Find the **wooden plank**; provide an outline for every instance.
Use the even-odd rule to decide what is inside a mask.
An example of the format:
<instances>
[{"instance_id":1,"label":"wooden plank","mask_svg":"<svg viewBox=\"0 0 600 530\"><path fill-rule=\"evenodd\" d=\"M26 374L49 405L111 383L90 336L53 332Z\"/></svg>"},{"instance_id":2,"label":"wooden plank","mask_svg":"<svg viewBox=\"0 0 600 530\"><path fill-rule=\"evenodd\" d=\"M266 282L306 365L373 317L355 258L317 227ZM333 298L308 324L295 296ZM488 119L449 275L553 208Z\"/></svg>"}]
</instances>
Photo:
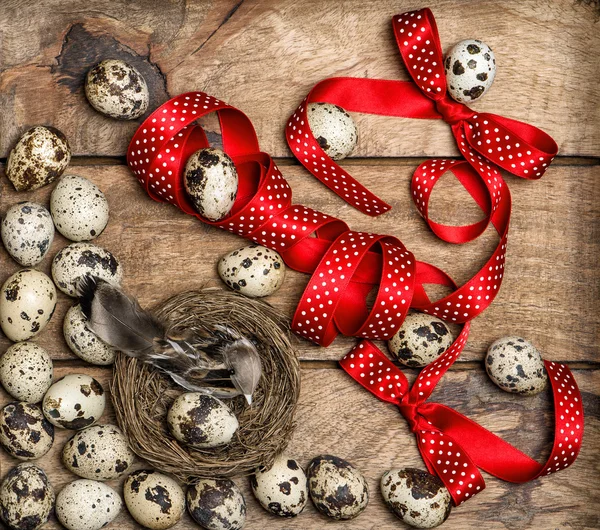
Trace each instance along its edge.
<instances>
[{"instance_id":1,"label":"wooden plank","mask_svg":"<svg viewBox=\"0 0 600 530\"><path fill-rule=\"evenodd\" d=\"M595 307L599 292L599 274L596 264L600 249L595 220L599 209L595 199L599 190L600 166L552 167L543 181L531 182L510 178L509 183L514 195L514 208L509 243L506 275L502 289L492 306L473 323L472 337L463 355L462 360L480 360L489 343L506 334L520 334L532 340L548 359L597 362L600 333ZM170 206L153 202L144 193L125 166L79 166L68 170L90 178L106 193L112 211L108 229L94 242L114 252L122 261L125 271L125 287L138 296L144 305L154 305L167 296L206 285L222 285L216 273L216 263L221 255L245 244L239 237L206 226ZM292 187L296 201L346 220L352 228L396 235L422 260L428 261L447 270L459 283L468 280L485 262L497 243L497 236L491 228L477 241L464 245L452 245L441 242L426 227L409 198L408 185L413 166L355 166L351 169L360 181L394 205L391 212L377 219L368 218L344 203L298 166L282 167ZM455 179L446 176L432 200L432 212L436 219L451 223L467 223L479 219L480 212ZM61 336L62 318L72 302L61 294L58 309L47 329L37 339L57 358L72 357ZM269 300L291 316L308 279L307 275L288 270L284 287ZM302 359L337 360L353 346L354 339L340 338L329 348L319 348L302 340L299 347ZM16 193L6 179L2 179L2 215L11 204L28 199L48 205L51 186L30 194ZM1 248L0 277L2 281L19 268ZM57 233L49 255L39 268L49 273L52 256L68 242ZM2 337L0 347L10 344Z\"/></svg>"},{"instance_id":2,"label":"wooden plank","mask_svg":"<svg viewBox=\"0 0 600 530\"><path fill-rule=\"evenodd\" d=\"M354 521L335 523L318 514L310 502L303 514L296 519L284 520L268 515L258 504L249 490L247 478L239 477L235 481L242 487L248 506L247 529L289 529L322 528L327 524L346 529L390 530L402 526L383 504L378 485L381 474L392 467L424 467L414 443L414 436L393 406L379 402L340 370L302 370L303 385L297 417L297 427L287 452L305 466L316 455L326 453L346 458L365 474L371 493L370 502L365 512ZM558 528L593 529L600 524L596 507L600 499L596 485L600 468L594 447L600 435L599 400L597 393L600 382L600 371L576 371L576 377L583 394L587 414L585 443L579 458L572 468L553 476L523 485L511 485L486 474L487 489L454 512L444 526L445 530L472 528L488 530ZM460 371L447 374L433 398L457 409L540 461L548 454L553 430L549 392L530 398L509 395L495 388L482 372ZM65 469L59 459L63 445L73 432L58 429L53 449L38 463L44 468L57 492L75 477ZM60 363L56 367L56 377L78 371L97 377L107 389L110 369ZM136 527L125 509L110 527L123 530ZM2 477L17 462L1 450L0 463ZM175 529L194 528L187 514ZM108 407L101 421L114 422L113 410ZM121 481L110 481L109 485L121 492ZM54 519L44 529L60 528ZM2 390L0 397L1 406L9 400ZM136 468L144 468L144 462L137 461Z\"/></svg>"},{"instance_id":3,"label":"wooden plank","mask_svg":"<svg viewBox=\"0 0 600 530\"><path fill-rule=\"evenodd\" d=\"M11 4L0 13L2 69L0 73L0 156L5 157L19 134L28 127L42 122L59 128L67 135L76 155L123 155L137 123L120 122L99 116L84 100L82 82L86 69L103 58L116 57L130 61L144 73L153 94L152 108L170 95L192 90L204 90L244 110L255 123L263 149L275 156L290 156L283 136L284 123L312 86L323 78L338 76L408 79L391 33L391 16L400 11L423 7L418 1L399 4L391 0L372 2L351 0L333 5L316 0L197 2L167 4L137 0L125 4L101 0L83 9L73 0ZM598 155L600 108L597 104L600 88L592 81L600 75L596 52L600 44L600 35L596 27L598 12L595 2L512 0L500 4L491 2L440 0L429 3L435 14L445 51L461 39L474 37L486 41L495 51L499 69L491 92L473 107L479 111L496 112L537 125L555 137L563 155ZM457 154L448 126L438 121L411 120L359 115L360 140L354 156L416 156ZM13 24L15 16L28 24Z\"/></svg>"}]
</instances>

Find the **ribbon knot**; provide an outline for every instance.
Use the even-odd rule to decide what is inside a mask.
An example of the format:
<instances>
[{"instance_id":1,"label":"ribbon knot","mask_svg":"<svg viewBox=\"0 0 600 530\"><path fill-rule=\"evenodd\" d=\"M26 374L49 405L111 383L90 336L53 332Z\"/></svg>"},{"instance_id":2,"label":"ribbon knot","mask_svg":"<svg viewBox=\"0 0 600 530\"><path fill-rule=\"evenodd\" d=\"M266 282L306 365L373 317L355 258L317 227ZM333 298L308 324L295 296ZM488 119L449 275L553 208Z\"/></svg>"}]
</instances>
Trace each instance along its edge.
<instances>
[{"instance_id":1,"label":"ribbon knot","mask_svg":"<svg viewBox=\"0 0 600 530\"><path fill-rule=\"evenodd\" d=\"M419 405L406 402L408 394L406 394L402 400L398 407L402 415L406 420L411 431L415 433L428 427L427 423L419 411Z\"/></svg>"},{"instance_id":2,"label":"ribbon knot","mask_svg":"<svg viewBox=\"0 0 600 530\"><path fill-rule=\"evenodd\" d=\"M451 125L453 125L459 122L467 120L476 114L470 108L463 104L453 100L447 96L435 100L436 109L444 121Z\"/></svg>"}]
</instances>

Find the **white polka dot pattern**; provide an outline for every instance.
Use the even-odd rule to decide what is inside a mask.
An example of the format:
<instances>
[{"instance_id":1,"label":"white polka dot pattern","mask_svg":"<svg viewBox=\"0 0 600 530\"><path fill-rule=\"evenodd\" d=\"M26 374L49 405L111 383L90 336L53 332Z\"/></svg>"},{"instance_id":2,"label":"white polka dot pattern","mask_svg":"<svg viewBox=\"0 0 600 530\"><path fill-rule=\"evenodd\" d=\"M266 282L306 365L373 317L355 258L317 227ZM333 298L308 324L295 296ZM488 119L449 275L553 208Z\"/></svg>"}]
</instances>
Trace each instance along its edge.
<instances>
[{"instance_id":1,"label":"white polka dot pattern","mask_svg":"<svg viewBox=\"0 0 600 530\"><path fill-rule=\"evenodd\" d=\"M400 369L391 361L370 341L362 341L340 361L340 365L351 377L381 400L397 405L417 438L417 445L429 471L441 479L449 491L456 506L461 504L486 487L478 467L503 480L518 483L523 483L568 467L574 462L581 448L584 420L581 395L572 374L566 365L545 361L554 396L555 420L555 432L553 448L550 456L544 464L540 464L492 433L452 409L437 403L425 403L435 386L463 349L469 332L469 324L465 324L461 333L449 350L437 360L422 370L410 389L408 381Z\"/></svg>"}]
</instances>

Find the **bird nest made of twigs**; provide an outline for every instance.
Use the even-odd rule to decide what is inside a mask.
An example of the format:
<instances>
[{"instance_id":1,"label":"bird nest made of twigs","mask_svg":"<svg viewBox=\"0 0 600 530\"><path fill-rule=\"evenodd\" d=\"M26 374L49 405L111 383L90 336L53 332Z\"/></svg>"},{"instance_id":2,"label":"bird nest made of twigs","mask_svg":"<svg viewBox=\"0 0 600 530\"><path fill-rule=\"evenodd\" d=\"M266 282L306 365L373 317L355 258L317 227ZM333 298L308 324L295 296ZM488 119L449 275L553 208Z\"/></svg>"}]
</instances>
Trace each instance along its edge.
<instances>
[{"instance_id":1,"label":"bird nest made of twigs","mask_svg":"<svg viewBox=\"0 0 600 530\"><path fill-rule=\"evenodd\" d=\"M122 354L118 355L115 363L112 387L112 399L119 425L134 452L157 469L175 475L185 482L192 482L197 478L223 477L251 473L259 466L270 465L276 456L284 450L290 439L294 425L294 416L300 388L300 371L287 320L269 304L216 288L181 293L166 300L153 313L173 331L188 329L201 322L203 326L225 325L254 341L262 361L263 372L258 386L254 393L252 406L247 405L243 395L226 402L238 418L239 428L231 442L222 447L197 451L180 443L169 433L166 418L170 405L184 390L171 381L169 377L137 360Z\"/></svg>"}]
</instances>

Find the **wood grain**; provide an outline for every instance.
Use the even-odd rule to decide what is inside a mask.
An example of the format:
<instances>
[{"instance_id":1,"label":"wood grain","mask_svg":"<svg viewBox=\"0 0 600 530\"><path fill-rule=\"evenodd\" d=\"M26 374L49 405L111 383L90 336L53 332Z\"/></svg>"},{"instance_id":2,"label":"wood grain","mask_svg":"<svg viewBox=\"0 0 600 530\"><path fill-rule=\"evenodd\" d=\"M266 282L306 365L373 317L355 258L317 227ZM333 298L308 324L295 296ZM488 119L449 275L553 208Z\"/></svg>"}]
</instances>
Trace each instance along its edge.
<instances>
[{"instance_id":1,"label":"wood grain","mask_svg":"<svg viewBox=\"0 0 600 530\"><path fill-rule=\"evenodd\" d=\"M391 15L423 6L420 2L346 0L338 3L311 0L192 2L177 1L168 3L139 0L125 3L95 0L82 4L69 0L30 2L7 0L0 13L0 129L0 156L5 157L18 137L28 126L44 123L63 130L77 155L123 155L137 123L113 121L94 112L84 99L82 81L88 67L109 56L124 59L137 66L149 82L153 108L169 96L192 90L204 90L244 110L255 123L263 149L275 156L290 156L283 135L285 121L314 84L325 77L342 76L395 79L408 79L391 32ZM537 125L557 139L562 155L598 155L600 107L595 103L599 98L597 49L600 45L597 23L600 18L597 2L564 0L488 2L440 0L428 3L436 15L444 51L464 38L479 38L493 47L499 68L493 88L475 107L479 111L496 112ZM414 156L458 154L448 126L439 122L356 115L361 137L354 156ZM28 23L14 24L15 18Z\"/></svg>"},{"instance_id":2,"label":"wood grain","mask_svg":"<svg viewBox=\"0 0 600 530\"><path fill-rule=\"evenodd\" d=\"M370 501L366 511L353 521L335 523L318 514L311 503L297 519L283 520L269 515L259 506L249 489L247 479L239 476L235 481L242 487L248 507L247 529L315 529L327 526L359 530L405 528L385 507L380 494L378 481L383 472L394 467L424 467L414 443L414 436L393 406L380 402L340 370L302 370L303 385L297 417L297 427L287 452L305 466L318 454L333 454L347 459L365 474L370 490ZM568 528L587 529L597 528L600 523L596 507L600 499L596 486L600 465L592 442L600 436L599 400L596 393L600 380L600 372L577 371L575 375L583 394L586 411L586 440L579 458L572 468L553 476L522 485L512 485L485 474L487 489L463 506L456 509L444 525L445 530L472 528L493 530ZM432 398L459 410L540 461L549 455L552 434L549 392L530 398L509 395L494 387L482 372L460 371L448 373ZM47 473L56 491L77 477L66 470L60 460L61 449L74 431L58 430L52 451L38 463ZM95 377L108 389L110 369L59 361L56 367L56 378L68 373L86 373ZM124 509L111 528L122 529L137 528ZM1 476L5 475L17 461L2 451L0 455ZM108 407L100 422L115 422L112 408ZM174 529L195 527L187 515ZM108 482L121 493L121 480ZM0 397L1 406L9 400L2 390ZM53 520L46 528L60 528ZM138 461L135 468L144 468L144 462Z\"/></svg>"},{"instance_id":3,"label":"wood grain","mask_svg":"<svg viewBox=\"0 0 600 530\"><path fill-rule=\"evenodd\" d=\"M523 335L533 341L548 359L575 361L598 361L600 330L595 307L600 287L597 260L600 250L597 222L600 167L556 166L538 183L509 178L508 182L513 191L514 205L508 249L508 261L505 280L498 297L488 310L473 322L473 330L462 360L480 360L492 340L507 334ZM111 210L109 226L94 243L113 251L125 268L125 287L137 295L144 305L151 306L170 295L205 285L222 285L216 273L216 263L221 255L245 244L243 239L202 224L169 205L155 203L148 198L125 166L77 166L68 171L91 178L106 193ZM497 244L497 235L491 228L477 241L464 245L451 245L438 240L426 227L410 200L408 186L413 166L351 166L360 181L394 205L391 212L377 219L368 218L346 205L297 165L282 168L292 187L296 201L346 220L352 228L399 236L419 259L433 263L447 271L459 282L467 281L485 262ZM440 183L432 200L432 213L436 219L451 223L467 223L479 219L480 211L456 180L447 175ZM36 340L48 348L55 359L72 357L61 336L62 318L72 302L61 294L58 309L47 329ZM268 300L291 316L309 276L288 270L284 286ZM320 348L303 341L299 345L301 359L338 360L354 345L354 339L340 338L330 348ZM2 215L10 205L26 198L48 205L51 186L26 195L15 192L6 179L2 179ZM58 232L49 254L39 268L49 273L53 255L68 242ZM0 277L2 281L19 268L1 248ZM7 346L9 342L3 338L0 345Z\"/></svg>"}]
</instances>

